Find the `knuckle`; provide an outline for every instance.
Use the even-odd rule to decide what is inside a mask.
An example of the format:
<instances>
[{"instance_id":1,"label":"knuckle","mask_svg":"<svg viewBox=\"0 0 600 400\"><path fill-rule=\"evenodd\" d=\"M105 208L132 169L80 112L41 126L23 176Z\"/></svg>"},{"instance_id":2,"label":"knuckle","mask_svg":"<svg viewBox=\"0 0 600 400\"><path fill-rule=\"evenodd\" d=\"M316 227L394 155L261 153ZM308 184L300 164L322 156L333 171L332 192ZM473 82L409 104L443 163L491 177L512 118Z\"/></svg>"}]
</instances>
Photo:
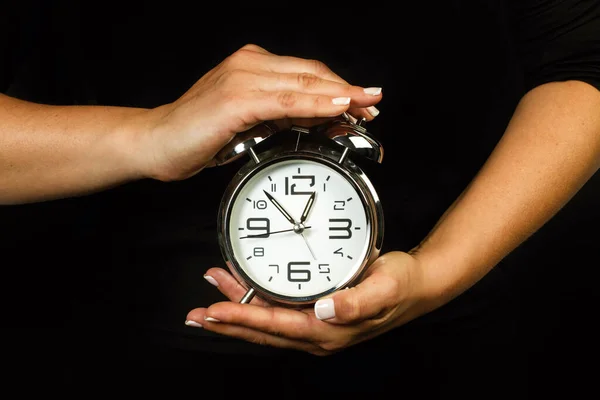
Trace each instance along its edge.
<instances>
[{"instance_id":1,"label":"knuckle","mask_svg":"<svg viewBox=\"0 0 600 400\"><path fill-rule=\"evenodd\" d=\"M354 95L355 87L350 84L344 84L342 88L343 93L347 96L351 96L353 93Z\"/></svg>"},{"instance_id":2,"label":"knuckle","mask_svg":"<svg viewBox=\"0 0 600 400\"><path fill-rule=\"evenodd\" d=\"M243 46L226 58L227 64L239 65L243 65L247 63L248 59L252 57L256 57L262 54L268 53L265 49L255 44L250 43Z\"/></svg>"},{"instance_id":3,"label":"knuckle","mask_svg":"<svg viewBox=\"0 0 600 400\"><path fill-rule=\"evenodd\" d=\"M336 343L332 342L325 342L320 345L320 349L325 353L332 353L337 351L341 348Z\"/></svg>"},{"instance_id":4,"label":"knuckle","mask_svg":"<svg viewBox=\"0 0 600 400\"><path fill-rule=\"evenodd\" d=\"M298 99L297 94L293 92L287 91L286 92L282 92L277 95L277 100L280 105L284 108L292 108L297 103Z\"/></svg>"},{"instance_id":5,"label":"knuckle","mask_svg":"<svg viewBox=\"0 0 600 400\"><path fill-rule=\"evenodd\" d=\"M322 348L318 348L316 349L312 349L308 350L309 353L316 356L320 357L324 357L329 356L336 353L336 351L330 351Z\"/></svg>"},{"instance_id":6,"label":"knuckle","mask_svg":"<svg viewBox=\"0 0 600 400\"><path fill-rule=\"evenodd\" d=\"M322 351L323 354L332 354L338 352L343 349L350 345L350 340L348 339L338 338L338 339L321 343L319 347Z\"/></svg>"},{"instance_id":7,"label":"knuckle","mask_svg":"<svg viewBox=\"0 0 600 400\"><path fill-rule=\"evenodd\" d=\"M222 61L221 66L226 70L230 69L231 68L235 68L235 67L239 62L238 60L242 57L241 52L240 54L241 50L238 50L227 57Z\"/></svg>"},{"instance_id":8,"label":"knuckle","mask_svg":"<svg viewBox=\"0 0 600 400\"><path fill-rule=\"evenodd\" d=\"M254 52L259 51L263 51L265 50L261 47L255 44L251 43L247 43L238 50L241 51L250 51Z\"/></svg>"},{"instance_id":9,"label":"knuckle","mask_svg":"<svg viewBox=\"0 0 600 400\"><path fill-rule=\"evenodd\" d=\"M320 74L329 72L330 70L328 66L323 62L319 60L313 59L307 61L312 64L312 69L314 70L316 75L320 75Z\"/></svg>"},{"instance_id":10,"label":"knuckle","mask_svg":"<svg viewBox=\"0 0 600 400\"><path fill-rule=\"evenodd\" d=\"M239 66L243 66L247 61L250 56L256 53L250 49L242 48L229 55L223 62L226 67L231 68L235 68Z\"/></svg>"},{"instance_id":11,"label":"knuckle","mask_svg":"<svg viewBox=\"0 0 600 400\"><path fill-rule=\"evenodd\" d=\"M316 96L313 101L313 106L315 110L324 110L328 109L331 105L331 101L329 97L321 96Z\"/></svg>"},{"instance_id":12,"label":"knuckle","mask_svg":"<svg viewBox=\"0 0 600 400\"><path fill-rule=\"evenodd\" d=\"M302 88L312 88L318 86L321 81L321 79L317 76L313 74L309 73L300 73L297 77L298 85Z\"/></svg>"},{"instance_id":13,"label":"knuckle","mask_svg":"<svg viewBox=\"0 0 600 400\"><path fill-rule=\"evenodd\" d=\"M268 342L265 337L261 336L254 336L256 337L252 337L249 341L254 344L262 346L268 346Z\"/></svg>"},{"instance_id":14,"label":"knuckle","mask_svg":"<svg viewBox=\"0 0 600 400\"><path fill-rule=\"evenodd\" d=\"M341 296L341 298L336 300L336 307L338 311L338 318L345 322L350 322L357 321L361 317L361 313L362 309L361 304L357 296L348 295L350 296ZM348 290L356 290L352 288Z\"/></svg>"}]
</instances>

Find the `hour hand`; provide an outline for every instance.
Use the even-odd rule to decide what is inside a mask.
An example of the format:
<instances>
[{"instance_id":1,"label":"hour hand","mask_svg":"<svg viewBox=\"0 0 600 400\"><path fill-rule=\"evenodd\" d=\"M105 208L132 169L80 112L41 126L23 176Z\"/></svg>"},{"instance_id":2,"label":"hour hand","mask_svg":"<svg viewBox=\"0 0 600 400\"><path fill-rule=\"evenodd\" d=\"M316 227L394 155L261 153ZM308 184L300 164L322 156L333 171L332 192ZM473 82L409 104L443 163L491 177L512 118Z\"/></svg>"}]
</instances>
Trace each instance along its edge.
<instances>
[{"instance_id":1,"label":"hour hand","mask_svg":"<svg viewBox=\"0 0 600 400\"><path fill-rule=\"evenodd\" d=\"M312 194L310 195L300 219L300 223L303 224L306 220L311 210L315 200L316 192L312 192Z\"/></svg>"},{"instance_id":2,"label":"hour hand","mask_svg":"<svg viewBox=\"0 0 600 400\"><path fill-rule=\"evenodd\" d=\"M274 197L267 192L267 191L263 190L268 199L272 202L274 206L278 209L291 224L295 225L296 223L294 219L292 217L280 204Z\"/></svg>"}]
</instances>

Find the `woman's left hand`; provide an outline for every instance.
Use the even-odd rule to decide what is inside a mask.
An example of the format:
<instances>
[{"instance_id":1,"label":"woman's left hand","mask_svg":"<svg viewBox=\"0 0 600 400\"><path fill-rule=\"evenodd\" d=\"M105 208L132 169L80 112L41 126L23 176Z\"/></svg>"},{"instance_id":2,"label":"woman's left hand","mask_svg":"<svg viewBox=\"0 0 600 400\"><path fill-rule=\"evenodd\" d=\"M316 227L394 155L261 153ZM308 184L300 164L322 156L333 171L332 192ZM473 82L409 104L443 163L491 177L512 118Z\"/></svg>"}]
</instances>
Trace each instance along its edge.
<instances>
[{"instance_id":1,"label":"woman's left hand","mask_svg":"<svg viewBox=\"0 0 600 400\"><path fill-rule=\"evenodd\" d=\"M246 291L229 272L220 268L210 268L205 275L208 281L216 285L221 292L231 300L214 304L207 308L196 308L188 313L186 325L200 327L221 334L263 345L294 349L317 355L328 355L382 334L411 320L431 310L433 307L427 296L419 262L415 257L405 252L395 251L381 256L370 266L361 282L354 287L336 292L320 300L312 307L301 309L293 309L272 305L256 297L248 304L238 303Z\"/></svg>"}]
</instances>

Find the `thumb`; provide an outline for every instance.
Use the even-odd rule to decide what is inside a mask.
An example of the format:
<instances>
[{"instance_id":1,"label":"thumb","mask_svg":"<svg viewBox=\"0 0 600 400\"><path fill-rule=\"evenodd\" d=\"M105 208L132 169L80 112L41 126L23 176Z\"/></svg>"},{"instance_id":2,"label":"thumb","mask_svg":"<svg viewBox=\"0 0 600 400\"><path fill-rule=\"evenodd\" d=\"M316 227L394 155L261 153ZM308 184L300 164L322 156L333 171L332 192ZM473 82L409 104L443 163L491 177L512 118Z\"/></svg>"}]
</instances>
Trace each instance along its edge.
<instances>
[{"instance_id":1,"label":"thumb","mask_svg":"<svg viewBox=\"0 0 600 400\"><path fill-rule=\"evenodd\" d=\"M390 298L385 293L385 287L390 285L381 284L377 276L371 275L357 286L340 291L330 296L321 299L316 302L314 306L315 315L318 319L327 321L328 323L341 324L354 324L374 317L383 312L387 303L383 298Z\"/></svg>"}]
</instances>

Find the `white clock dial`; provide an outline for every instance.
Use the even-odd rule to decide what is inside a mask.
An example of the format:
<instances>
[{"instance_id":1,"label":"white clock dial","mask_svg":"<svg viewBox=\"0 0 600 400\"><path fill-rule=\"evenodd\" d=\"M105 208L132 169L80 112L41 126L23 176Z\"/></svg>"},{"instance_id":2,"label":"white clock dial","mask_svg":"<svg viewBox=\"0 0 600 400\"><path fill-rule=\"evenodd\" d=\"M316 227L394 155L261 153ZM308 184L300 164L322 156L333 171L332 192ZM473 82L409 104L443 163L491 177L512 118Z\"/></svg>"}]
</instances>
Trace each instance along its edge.
<instances>
[{"instance_id":1,"label":"white clock dial","mask_svg":"<svg viewBox=\"0 0 600 400\"><path fill-rule=\"evenodd\" d=\"M362 196L353 183L333 167L324 163L306 159L295 159L275 163L261 169L248 180L235 196L230 212L227 229L233 255L238 268L251 280L265 290L282 298L313 298L346 284L363 266L370 247L371 225ZM302 215L307 208L311 210L302 223Z\"/></svg>"}]
</instances>

